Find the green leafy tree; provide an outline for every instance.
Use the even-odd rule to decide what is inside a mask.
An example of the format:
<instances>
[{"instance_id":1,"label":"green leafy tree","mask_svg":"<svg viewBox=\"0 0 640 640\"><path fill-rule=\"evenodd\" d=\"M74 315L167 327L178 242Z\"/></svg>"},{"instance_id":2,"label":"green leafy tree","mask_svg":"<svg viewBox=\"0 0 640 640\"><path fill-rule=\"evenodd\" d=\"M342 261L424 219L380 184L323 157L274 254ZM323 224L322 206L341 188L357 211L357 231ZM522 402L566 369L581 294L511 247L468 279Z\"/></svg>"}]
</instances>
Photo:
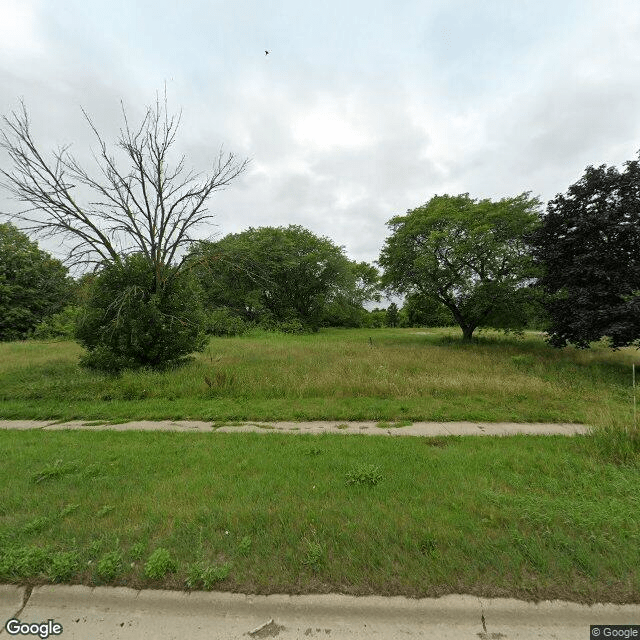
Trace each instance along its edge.
<instances>
[{"instance_id":1,"label":"green leafy tree","mask_svg":"<svg viewBox=\"0 0 640 640\"><path fill-rule=\"evenodd\" d=\"M143 254L134 254L118 262L108 265L95 277L90 290L88 302L77 321L76 338L89 352L80 361L87 367L116 372L122 369L146 367L163 368L183 363L191 352L204 350L207 340L203 330L205 319L201 304L201 292L197 282L189 270L166 267L161 275L162 281L158 286L155 266Z\"/></svg>"},{"instance_id":2,"label":"green leafy tree","mask_svg":"<svg viewBox=\"0 0 640 640\"><path fill-rule=\"evenodd\" d=\"M570 343L582 348L606 336L614 349L640 341L640 164L637 160L626 162L624 171L604 165L597 168L589 166L582 177L563 194L558 194L549 204L541 226L532 236L536 257L544 268L541 283L547 295L547 308L550 318L547 329L551 345L562 347Z\"/></svg>"},{"instance_id":3,"label":"green leafy tree","mask_svg":"<svg viewBox=\"0 0 640 640\"><path fill-rule=\"evenodd\" d=\"M382 328L385 326L386 318L386 309L381 309L377 307L368 312L367 322L365 326L369 328Z\"/></svg>"},{"instance_id":4,"label":"green leafy tree","mask_svg":"<svg viewBox=\"0 0 640 640\"><path fill-rule=\"evenodd\" d=\"M23 233L10 223L0 224L0 340L7 341L26 338L43 319L62 310L72 291L72 281L67 275L67 270L61 263L42 250Z\"/></svg>"},{"instance_id":5,"label":"green leafy tree","mask_svg":"<svg viewBox=\"0 0 640 640\"><path fill-rule=\"evenodd\" d=\"M349 261L349 268L351 275L343 281L342 285L334 294L325 307L322 319L322 326L349 327L353 328L366 326L368 313L364 306L365 301L380 301L379 282L379 272L374 266L364 262L355 262Z\"/></svg>"},{"instance_id":6,"label":"green leafy tree","mask_svg":"<svg viewBox=\"0 0 640 640\"><path fill-rule=\"evenodd\" d=\"M520 329L526 325L527 285L537 273L524 237L539 225L539 200L524 193L518 196L497 201L471 199L468 194L435 196L424 205L408 212L406 216L393 217L388 224L393 234L385 242L379 261L384 270L382 281L391 291L404 294L416 293L442 303L450 312L461 329L465 340L470 340L475 329L483 326L507 329Z\"/></svg>"},{"instance_id":7,"label":"green leafy tree","mask_svg":"<svg viewBox=\"0 0 640 640\"><path fill-rule=\"evenodd\" d=\"M342 249L327 238L318 236L296 224L285 227L269 227L251 228L241 233L228 235L217 242L202 242L191 256L205 293L205 305L211 309L223 307L233 310L248 321L261 323L267 326L298 326L313 330L318 329L331 305L344 310L348 306L356 307L373 294L372 270L349 261Z\"/></svg>"},{"instance_id":8,"label":"green leafy tree","mask_svg":"<svg viewBox=\"0 0 640 640\"><path fill-rule=\"evenodd\" d=\"M455 325L455 321L451 312L440 300L417 293L413 293L406 296L403 307L407 320L407 326L416 327L438 327Z\"/></svg>"},{"instance_id":9,"label":"green leafy tree","mask_svg":"<svg viewBox=\"0 0 640 640\"><path fill-rule=\"evenodd\" d=\"M387 309L386 312L385 324L389 327L397 327L399 322L399 310L397 304L394 302L392 302Z\"/></svg>"}]
</instances>

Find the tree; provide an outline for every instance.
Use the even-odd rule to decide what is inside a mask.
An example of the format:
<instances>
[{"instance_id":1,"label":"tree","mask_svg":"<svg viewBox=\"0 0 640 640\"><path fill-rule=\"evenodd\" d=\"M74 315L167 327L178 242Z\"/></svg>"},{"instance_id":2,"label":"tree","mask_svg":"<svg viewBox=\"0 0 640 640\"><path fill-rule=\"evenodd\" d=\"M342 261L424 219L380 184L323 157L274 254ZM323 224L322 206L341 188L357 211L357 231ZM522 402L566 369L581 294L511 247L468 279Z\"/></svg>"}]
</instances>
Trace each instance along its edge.
<instances>
[{"instance_id":1,"label":"tree","mask_svg":"<svg viewBox=\"0 0 640 640\"><path fill-rule=\"evenodd\" d=\"M408 212L406 216L396 216L387 223L393 234L386 240L379 261L384 270L382 282L391 291L403 294L417 294L438 301L447 307L462 330L464 340L471 340L475 328L483 326L516 330L526 324L524 302L528 295L526 286L536 273L525 238L539 223L539 200L524 193L518 196L497 201L471 199L468 194L435 196L424 205Z\"/></svg>"},{"instance_id":2,"label":"tree","mask_svg":"<svg viewBox=\"0 0 640 640\"><path fill-rule=\"evenodd\" d=\"M25 105L18 111L3 119L5 127L0 136L0 147L4 148L13 164L11 172L0 169L1 183L15 199L29 206L13 216L29 225L24 228L46 236L57 236L73 242L65 260L70 264L105 266L124 266L126 256L139 253L151 266L153 279L149 284L155 294L162 297L164 286L170 289L185 267L185 250L194 242L192 234L195 228L211 218L205 205L212 194L228 185L244 171L248 160L239 162L232 153L225 157L221 150L208 175L185 173L185 157L173 161L172 152L181 116L168 116L166 97L162 105L158 99L154 107L149 107L140 125L132 129L123 107L124 125L116 146L124 155L124 164L117 161L87 114L82 111L97 140L97 178L79 163L66 146L56 151L48 159L35 144ZM113 291L121 303L123 294Z\"/></svg>"},{"instance_id":3,"label":"tree","mask_svg":"<svg viewBox=\"0 0 640 640\"><path fill-rule=\"evenodd\" d=\"M376 267L365 262L349 261L349 267L350 275L344 279L340 288L336 291L325 307L322 317L322 326L347 327L361 327L367 325L368 313L363 305L368 301L380 301L379 282L379 273Z\"/></svg>"},{"instance_id":4,"label":"tree","mask_svg":"<svg viewBox=\"0 0 640 640\"><path fill-rule=\"evenodd\" d=\"M397 304L394 302L392 302L387 309L386 312L385 324L389 327L394 327L398 326L399 318L399 312Z\"/></svg>"},{"instance_id":5,"label":"tree","mask_svg":"<svg viewBox=\"0 0 640 640\"><path fill-rule=\"evenodd\" d=\"M185 269L178 271L177 266L165 267L162 286L156 291L155 284L156 274L152 263L143 254L132 254L117 262L107 265L96 277L90 290L88 303L78 318L75 335L88 352L81 360L86 367L115 372L122 369L143 367L162 368L182 363L192 351L202 351L207 343L204 331L204 315L201 305L201 291L192 273Z\"/></svg>"},{"instance_id":6,"label":"tree","mask_svg":"<svg viewBox=\"0 0 640 640\"><path fill-rule=\"evenodd\" d=\"M265 324L298 321L307 329L318 330L331 305L360 304L374 294L372 269L349 261L342 249L325 237L319 237L296 224L286 227L269 227L251 228L241 233L228 235L217 242L204 242L191 254L205 293L205 305L211 309L225 307L234 311L246 320Z\"/></svg>"},{"instance_id":7,"label":"tree","mask_svg":"<svg viewBox=\"0 0 640 640\"><path fill-rule=\"evenodd\" d=\"M406 313L407 323L409 327L435 327L450 326L456 324L450 310L441 302L437 298L427 297L418 293L413 293L406 296L402 310Z\"/></svg>"},{"instance_id":8,"label":"tree","mask_svg":"<svg viewBox=\"0 0 640 640\"><path fill-rule=\"evenodd\" d=\"M67 270L60 262L38 247L37 243L30 241L27 236L10 223L0 224L0 340L6 341L26 338L43 319L60 311L65 305L72 290L72 281L67 275Z\"/></svg>"},{"instance_id":9,"label":"tree","mask_svg":"<svg viewBox=\"0 0 640 640\"><path fill-rule=\"evenodd\" d=\"M545 270L540 282L548 296L547 307L550 317L548 329L551 345L562 347L570 343L582 348L606 336L614 349L640 340L640 162L628 161L621 173L614 167L587 167L583 176L563 194L559 194L549 202L541 226L531 237L536 258Z\"/></svg>"}]
</instances>

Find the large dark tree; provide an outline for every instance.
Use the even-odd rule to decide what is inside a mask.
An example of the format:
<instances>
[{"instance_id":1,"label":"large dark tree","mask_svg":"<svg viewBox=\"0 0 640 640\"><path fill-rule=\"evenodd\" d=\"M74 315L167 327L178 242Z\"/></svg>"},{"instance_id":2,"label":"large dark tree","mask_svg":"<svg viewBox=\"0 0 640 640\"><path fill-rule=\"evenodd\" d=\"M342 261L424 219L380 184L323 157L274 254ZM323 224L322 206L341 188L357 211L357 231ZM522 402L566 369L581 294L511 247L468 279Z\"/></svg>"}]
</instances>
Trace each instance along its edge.
<instances>
[{"instance_id":1,"label":"large dark tree","mask_svg":"<svg viewBox=\"0 0 640 640\"><path fill-rule=\"evenodd\" d=\"M0 224L0 340L14 340L26 338L44 318L58 312L64 307L73 291L72 281L67 275L67 270L61 263L42 250L23 233L10 223Z\"/></svg>"},{"instance_id":2,"label":"large dark tree","mask_svg":"<svg viewBox=\"0 0 640 640\"><path fill-rule=\"evenodd\" d=\"M640 165L638 161L626 162L623 171L604 165L597 168L589 166L582 177L563 194L559 194L549 202L543 224L532 236L536 256L545 269L541 282L548 296L548 311L551 319L548 329L551 345L562 347L570 343L583 348L603 337L608 337L614 349L640 340Z\"/></svg>"},{"instance_id":3,"label":"large dark tree","mask_svg":"<svg viewBox=\"0 0 640 640\"><path fill-rule=\"evenodd\" d=\"M518 196L497 201L471 199L468 194L435 196L424 205L390 220L388 224L392 231L382 250L379 263L384 269L382 283L392 291L403 294L416 294L440 303L446 307L462 330L464 339L470 340L475 329L481 326L508 329L519 329L527 325L528 286L536 272L525 238L539 223L538 200L524 193Z\"/></svg>"}]
</instances>

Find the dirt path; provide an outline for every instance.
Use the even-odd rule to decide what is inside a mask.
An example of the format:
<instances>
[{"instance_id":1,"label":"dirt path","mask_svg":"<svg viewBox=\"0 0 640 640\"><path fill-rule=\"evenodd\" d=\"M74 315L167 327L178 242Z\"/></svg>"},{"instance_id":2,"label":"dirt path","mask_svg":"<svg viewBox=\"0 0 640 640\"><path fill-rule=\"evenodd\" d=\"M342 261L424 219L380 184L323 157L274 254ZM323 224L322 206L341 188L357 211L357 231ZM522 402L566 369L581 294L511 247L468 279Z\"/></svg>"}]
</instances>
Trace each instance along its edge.
<instances>
[{"instance_id":1,"label":"dirt path","mask_svg":"<svg viewBox=\"0 0 640 640\"><path fill-rule=\"evenodd\" d=\"M394 436L420 436L425 437L459 435L494 436L503 436L521 434L544 435L573 435L587 433L590 428L585 425L573 424L456 422L416 422L406 426L395 426L391 423L378 423L371 421L343 422L337 421L287 422L250 421L239 423L227 423L223 424L199 421L135 421L119 424L100 423L96 421L71 421L67 422L20 420L16 421L0 420L0 429L40 429L45 431L70 429L127 431L131 430L154 431L175 431L221 433L255 432L260 433L318 434L325 433L354 434Z\"/></svg>"}]
</instances>

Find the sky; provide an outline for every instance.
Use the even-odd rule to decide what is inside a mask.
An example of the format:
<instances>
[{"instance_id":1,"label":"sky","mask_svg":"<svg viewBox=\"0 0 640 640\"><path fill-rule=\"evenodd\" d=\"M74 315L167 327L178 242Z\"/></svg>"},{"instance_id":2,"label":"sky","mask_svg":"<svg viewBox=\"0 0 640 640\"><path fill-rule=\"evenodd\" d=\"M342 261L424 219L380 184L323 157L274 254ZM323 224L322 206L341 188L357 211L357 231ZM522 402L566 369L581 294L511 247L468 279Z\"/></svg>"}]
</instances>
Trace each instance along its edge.
<instances>
[{"instance_id":1,"label":"sky","mask_svg":"<svg viewBox=\"0 0 640 640\"><path fill-rule=\"evenodd\" d=\"M588 165L618 165L638 157L640 146L640 3L636 0L475 0L330 0L308 4L295 1L135 0L0 0L0 114L7 116L25 101L38 147L47 152L67 143L78 159L90 166L97 143L81 113L84 108L109 145L116 142L122 122L121 102L132 122L140 121L147 107L166 89L169 111L182 113L175 157L185 153L187 166L206 172L222 148L250 161L247 170L227 189L214 194L209 204L216 225L200 228L198 237L220 237L252 227L298 224L341 245L352 260L375 262L389 231L385 222L427 202L433 195L469 193L471 197L498 199L529 191L545 203L578 179ZM18 206L0 189L0 222ZM60 244L47 239L39 246L64 259ZM0 154L1 168L11 169L7 156Z\"/></svg>"}]
</instances>

